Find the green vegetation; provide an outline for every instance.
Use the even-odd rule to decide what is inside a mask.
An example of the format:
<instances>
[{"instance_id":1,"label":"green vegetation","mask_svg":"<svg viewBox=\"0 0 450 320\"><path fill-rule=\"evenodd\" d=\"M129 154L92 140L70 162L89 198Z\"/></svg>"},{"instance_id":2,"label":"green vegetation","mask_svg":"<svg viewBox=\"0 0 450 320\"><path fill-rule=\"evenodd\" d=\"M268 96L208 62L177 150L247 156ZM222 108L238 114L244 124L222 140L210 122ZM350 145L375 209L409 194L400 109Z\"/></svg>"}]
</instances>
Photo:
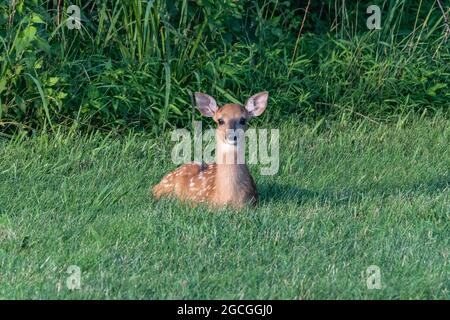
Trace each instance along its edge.
<instances>
[{"instance_id":1,"label":"green vegetation","mask_svg":"<svg viewBox=\"0 0 450 320\"><path fill-rule=\"evenodd\" d=\"M170 162L170 148L164 148L164 142L144 135L133 135L124 137L63 133L0 145L0 266L0 298L340 298L449 298L449 238L450 204L449 181L450 154L448 148L450 121L437 118L433 120L411 119L391 125L376 125L366 121L358 123L324 123L320 128L288 122L280 129L282 150L280 173L275 176L260 176L257 166L252 167L261 195L261 206L239 212L228 210L215 212L203 207L192 208L170 200L156 202L149 194L149 187L173 166ZM367 290L365 271L370 264L380 266L383 289ZM67 268L71 265L78 265L82 270L81 289L71 292L66 288Z\"/></svg>"},{"instance_id":2,"label":"green vegetation","mask_svg":"<svg viewBox=\"0 0 450 320\"><path fill-rule=\"evenodd\" d=\"M450 237L450 35L448 2L433 0L338 1L222 0L138 1L98 0L13 0L0 2L0 298L292 298L311 299L450 298L449 259ZM261 198L260 206L238 212L228 209L213 211L204 207L193 208L172 200L154 201L148 189L172 168L170 129L192 126L191 92L204 91L222 102L244 102L250 95L263 90L271 92L267 111L251 124L256 127L280 129L280 171L274 176L260 176L258 164L251 167ZM366 8L373 3L381 6L381 30L368 30ZM382 290L368 290L365 270L371 265L380 266ZM73 264L81 268L81 290L66 289L67 268ZM81 30L67 28L68 5L77 4L81 10Z\"/></svg>"},{"instance_id":3,"label":"green vegetation","mask_svg":"<svg viewBox=\"0 0 450 320\"><path fill-rule=\"evenodd\" d=\"M148 132L159 133L168 126L186 125L191 116L189 92L204 91L216 97L222 102L243 101L252 93L269 89L271 96L271 121L296 114L302 117L338 116L343 112L351 113L356 117L363 115L384 119L393 114L442 110L448 111L450 92L450 56L444 16L437 1L361 1L351 4L341 1L312 1L305 15L306 1L216 1L206 0L186 1L72 1L81 8L81 30L66 27L68 1L16 0L0 4L0 124L6 135L21 130L41 129L50 125L75 123L86 129L92 128L132 127L144 129ZM369 30L366 25L368 4L379 4L382 11L381 30Z\"/></svg>"}]
</instances>

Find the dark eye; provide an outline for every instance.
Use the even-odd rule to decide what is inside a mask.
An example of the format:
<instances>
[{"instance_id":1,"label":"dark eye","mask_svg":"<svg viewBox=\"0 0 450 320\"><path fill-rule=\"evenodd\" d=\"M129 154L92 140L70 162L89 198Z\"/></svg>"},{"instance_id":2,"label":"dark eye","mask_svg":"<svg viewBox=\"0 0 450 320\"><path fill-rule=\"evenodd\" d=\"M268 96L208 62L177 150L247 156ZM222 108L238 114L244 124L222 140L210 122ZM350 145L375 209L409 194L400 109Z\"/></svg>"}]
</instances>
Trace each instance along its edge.
<instances>
[{"instance_id":1,"label":"dark eye","mask_svg":"<svg viewBox=\"0 0 450 320\"><path fill-rule=\"evenodd\" d=\"M246 123L246 119L245 118L241 118L239 122L241 125L245 125Z\"/></svg>"},{"instance_id":2,"label":"dark eye","mask_svg":"<svg viewBox=\"0 0 450 320\"><path fill-rule=\"evenodd\" d=\"M223 119L218 119L218 123L219 125L223 125L225 123Z\"/></svg>"}]
</instances>

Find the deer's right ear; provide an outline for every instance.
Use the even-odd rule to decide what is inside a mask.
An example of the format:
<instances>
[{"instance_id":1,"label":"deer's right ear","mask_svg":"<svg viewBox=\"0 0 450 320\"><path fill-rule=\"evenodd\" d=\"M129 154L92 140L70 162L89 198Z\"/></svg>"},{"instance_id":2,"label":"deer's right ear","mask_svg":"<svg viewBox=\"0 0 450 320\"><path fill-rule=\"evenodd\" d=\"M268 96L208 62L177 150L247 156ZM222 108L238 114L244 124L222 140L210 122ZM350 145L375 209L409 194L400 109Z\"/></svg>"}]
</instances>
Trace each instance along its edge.
<instances>
[{"instance_id":1,"label":"deer's right ear","mask_svg":"<svg viewBox=\"0 0 450 320\"><path fill-rule=\"evenodd\" d=\"M213 117L218 109L217 106L215 99L208 95L203 93L197 92L195 94L195 98L197 106L197 107L203 116L209 117Z\"/></svg>"}]
</instances>

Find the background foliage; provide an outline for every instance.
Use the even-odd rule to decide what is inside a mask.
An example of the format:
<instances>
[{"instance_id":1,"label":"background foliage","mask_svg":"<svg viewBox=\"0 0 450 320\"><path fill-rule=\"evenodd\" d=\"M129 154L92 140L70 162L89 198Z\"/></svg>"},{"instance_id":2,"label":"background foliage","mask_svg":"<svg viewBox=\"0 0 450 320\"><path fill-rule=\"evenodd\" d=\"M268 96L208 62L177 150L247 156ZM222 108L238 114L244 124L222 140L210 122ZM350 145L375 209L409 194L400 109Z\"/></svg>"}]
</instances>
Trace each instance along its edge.
<instances>
[{"instance_id":1,"label":"background foliage","mask_svg":"<svg viewBox=\"0 0 450 320\"><path fill-rule=\"evenodd\" d=\"M344 114L382 121L395 114L412 112L448 114L450 93L450 52L445 15L448 11L448 1L282 1L276 0L242 1L227 0L137 1L98 0L84 1L3 0L0 5L0 131L5 134L20 130L51 128L59 124L76 124L85 129L92 128L134 127L157 133L168 127L188 124L191 117L190 92L201 90L214 96L221 102L244 102L249 95L261 90L269 90L271 94L270 113L261 121L273 121L298 115L301 119L322 116L339 117ZM382 29L370 31L366 26L366 8L371 4L378 4L382 9ZM82 28L70 30L66 25L67 9L72 3L80 6Z\"/></svg>"}]
</instances>

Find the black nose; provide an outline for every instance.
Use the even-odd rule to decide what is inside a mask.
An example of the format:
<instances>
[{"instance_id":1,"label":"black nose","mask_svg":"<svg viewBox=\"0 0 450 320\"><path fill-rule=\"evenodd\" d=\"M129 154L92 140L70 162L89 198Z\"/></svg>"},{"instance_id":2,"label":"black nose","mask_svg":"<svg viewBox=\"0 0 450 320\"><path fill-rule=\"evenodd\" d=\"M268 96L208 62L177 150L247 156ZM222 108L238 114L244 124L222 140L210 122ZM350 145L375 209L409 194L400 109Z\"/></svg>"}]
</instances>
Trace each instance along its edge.
<instances>
[{"instance_id":1,"label":"black nose","mask_svg":"<svg viewBox=\"0 0 450 320\"><path fill-rule=\"evenodd\" d=\"M237 134L235 133L237 132L230 132L226 134L226 138L230 141L234 141L236 142L238 138Z\"/></svg>"}]
</instances>

